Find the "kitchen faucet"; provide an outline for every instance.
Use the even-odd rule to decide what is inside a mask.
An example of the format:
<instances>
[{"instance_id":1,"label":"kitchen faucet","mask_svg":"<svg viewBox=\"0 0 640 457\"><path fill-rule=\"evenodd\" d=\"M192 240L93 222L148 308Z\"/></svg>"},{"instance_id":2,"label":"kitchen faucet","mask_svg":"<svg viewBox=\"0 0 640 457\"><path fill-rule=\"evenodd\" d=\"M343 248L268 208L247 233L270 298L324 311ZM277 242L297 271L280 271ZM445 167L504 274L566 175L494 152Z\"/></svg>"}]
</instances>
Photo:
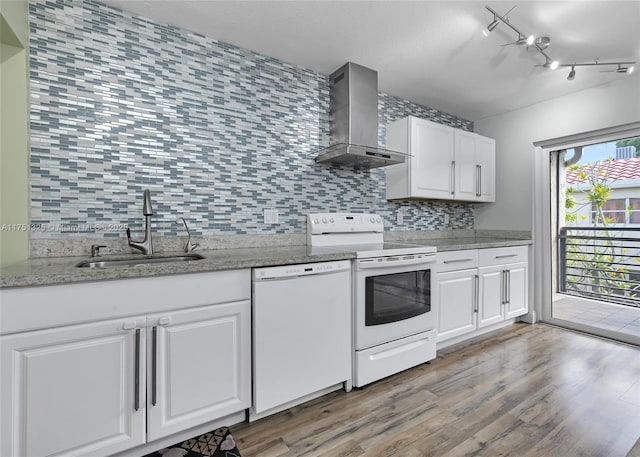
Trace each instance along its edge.
<instances>
[{"instance_id":1,"label":"kitchen faucet","mask_svg":"<svg viewBox=\"0 0 640 457\"><path fill-rule=\"evenodd\" d=\"M128 244L129 246L139 250L145 255L149 255L153 254L153 250L151 228L151 217L153 213L151 202L150 192L147 188L144 192L143 215L145 216L145 239L139 242L131 240L130 229L126 229Z\"/></svg>"}]
</instances>

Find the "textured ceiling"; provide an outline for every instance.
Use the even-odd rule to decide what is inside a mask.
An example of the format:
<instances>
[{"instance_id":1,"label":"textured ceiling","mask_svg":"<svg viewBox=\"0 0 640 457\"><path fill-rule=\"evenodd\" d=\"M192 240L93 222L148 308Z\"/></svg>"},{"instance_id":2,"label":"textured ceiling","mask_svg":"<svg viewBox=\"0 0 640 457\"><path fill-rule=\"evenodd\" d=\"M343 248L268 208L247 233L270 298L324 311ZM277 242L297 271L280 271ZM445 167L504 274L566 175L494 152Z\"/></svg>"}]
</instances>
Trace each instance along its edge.
<instances>
[{"instance_id":1,"label":"textured ceiling","mask_svg":"<svg viewBox=\"0 0 640 457\"><path fill-rule=\"evenodd\" d=\"M633 76L599 71L615 67L577 67L575 80L567 81L568 67L552 71L535 65L544 64L544 57L532 50L513 45L501 46L516 39L516 34L502 23L486 39L481 32L494 17L485 8L485 3L502 15L515 5L510 2L439 1L227 1L216 0L179 1L102 0L108 4L160 22L167 23L304 67L328 74L349 60L378 71L380 91L407 99L472 121L631 76L640 84L640 64ZM510 22L524 33L551 36L548 55L564 63L622 60L640 61L640 1L530 1L521 3L509 14ZM640 106L640 100L629 100Z\"/></svg>"}]
</instances>

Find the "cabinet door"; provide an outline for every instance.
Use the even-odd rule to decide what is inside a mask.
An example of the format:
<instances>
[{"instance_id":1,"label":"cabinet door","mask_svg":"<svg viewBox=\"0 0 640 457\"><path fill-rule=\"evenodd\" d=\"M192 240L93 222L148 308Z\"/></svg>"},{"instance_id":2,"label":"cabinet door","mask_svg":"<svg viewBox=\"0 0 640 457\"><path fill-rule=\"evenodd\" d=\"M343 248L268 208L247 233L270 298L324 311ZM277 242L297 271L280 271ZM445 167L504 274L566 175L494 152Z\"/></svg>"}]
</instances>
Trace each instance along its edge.
<instances>
[{"instance_id":1,"label":"cabinet door","mask_svg":"<svg viewBox=\"0 0 640 457\"><path fill-rule=\"evenodd\" d=\"M410 130L411 140L411 197L428 198L453 199L453 150L454 128L419 119L412 118Z\"/></svg>"},{"instance_id":2,"label":"cabinet door","mask_svg":"<svg viewBox=\"0 0 640 457\"><path fill-rule=\"evenodd\" d=\"M134 327L144 325L144 317L71 326L5 336L1 338L2 385L0 389L2 402L1 456L105 456L145 443L144 330Z\"/></svg>"},{"instance_id":3,"label":"cabinet door","mask_svg":"<svg viewBox=\"0 0 640 457\"><path fill-rule=\"evenodd\" d=\"M483 202L495 202L495 140L493 139L477 135L476 140L476 149L475 153L476 161L476 167L479 167L478 172L479 181L478 184L478 193L480 194L477 200Z\"/></svg>"},{"instance_id":4,"label":"cabinet door","mask_svg":"<svg viewBox=\"0 0 640 457\"><path fill-rule=\"evenodd\" d=\"M507 301L505 305L505 318L512 318L520 316L528 312L528 266L527 262L520 262L518 263L510 264L505 267L508 272L506 276L507 282L506 287Z\"/></svg>"},{"instance_id":5,"label":"cabinet door","mask_svg":"<svg viewBox=\"0 0 640 457\"><path fill-rule=\"evenodd\" d=\"M149 441L249 408L251 403L250 368L250 300L209 306L195 309L149 316L148 323L148 391Z\"/></svg>"},{"instance_id":6,"label":"cabinet door","mask_svg":"<svg viewBox=\"0 0 640 457\"><path fill-rule=\"evenodd\" d=\"M479 199L479 189L478 185L479 175L479 170L476 158L476 145L478 134L455 129L455 200L476 201Z\"/></svg>"},{"instance_id":7,"label":"cabinet door","mask_svg":"<svg viewBox=\"0 0 640 457\"><path fill-rule=\"evenodd\" d=\"M504 304L505 298L503 281L504 281L504 266L492 266L490 267L483 267L479 268L479 276L480 282L479 287L478 328L480 328L504 321Z\"/></svg>"},{"instance_id":8,"label":"cabinet door","mask_svg":"<svg viewBox=\"0 0 640 457\"><path fill-rule=\"evenodd\" d=\"M476 296L476 269L440 273L436 274L436 288L438 308L438 330L437 341L441 341L473 331L476 327L476 314L475 310Z\"/></svg>"}]
</instances>

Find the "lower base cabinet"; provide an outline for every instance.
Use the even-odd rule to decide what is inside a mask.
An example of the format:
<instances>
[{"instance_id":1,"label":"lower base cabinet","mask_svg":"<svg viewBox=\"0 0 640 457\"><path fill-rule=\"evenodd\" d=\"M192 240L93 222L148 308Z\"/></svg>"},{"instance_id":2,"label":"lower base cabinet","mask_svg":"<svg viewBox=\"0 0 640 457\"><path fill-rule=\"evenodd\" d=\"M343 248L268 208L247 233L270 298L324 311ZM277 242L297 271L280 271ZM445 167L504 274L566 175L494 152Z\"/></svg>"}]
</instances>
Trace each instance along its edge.
<instances>
[{"instance_id":1,"label":"lower base cabinet","mask_svg":"<svg viewBox=\"0 0 640 457\"><path fill-rule=\"evenodd\" d=\"M526 314L528 310L528 248L524 246L512 247L455 251L438 253L438 263L436 277L436 301L438 305L438 332L437 341L444 341L467 334L471 334L477 330Z\"/></svg>"},{"instance_id":2,"label":"lower base cabinet","mask_svg":"<svg viewBox=\"0 0 640 457\"><path fill-rule=\"evenodd\" d=\"M1 401L0 455L13 457L34 456L108 456L249 408L251 403L251 371L250 276L248 271L235 281L241 283L246 277L246 286L234 293L228 292L234 285L233 275L221 274L219 282L214 274L201 275L196 282L186 276L163 278L164 285L153 284L165 297L150 297L151 305L140 305L147 313L106 320L4 334L0 335ZM85 306L96 306L96 313L115 308L101 293L111 291L115 296L131 296L134 291L144 290L146 279L91 284L48 287L51 292L29 288L21 298L17 290L2 295L3 304L24 300L24 306L39 307L29 302L32 295L49 296L58 303L63 314L66 302L72 308L86 299ZM191 281L190 286L201 285L192 298L179 281ZM215 289L220 286L231 301L215 302ZM206 302L207 289L211 295ZM161 312L150 313L154 308Z\"/></svg>"},{"instance_id":3,"label":"lower base cabinet","mask_svg":"<svg viewBox=\"0 0 640 457\"><path fill-rule=\"evenodd\" d=\"M2 456L106 455L145 443L146 438L145 377L144 371L140 369L144 363L144 342L140 329L144 323L144 317L139 316L123 320L117 320L23 333L0 338L2 377L1 395L2 403Z\"/></svg>"}]
</instances>

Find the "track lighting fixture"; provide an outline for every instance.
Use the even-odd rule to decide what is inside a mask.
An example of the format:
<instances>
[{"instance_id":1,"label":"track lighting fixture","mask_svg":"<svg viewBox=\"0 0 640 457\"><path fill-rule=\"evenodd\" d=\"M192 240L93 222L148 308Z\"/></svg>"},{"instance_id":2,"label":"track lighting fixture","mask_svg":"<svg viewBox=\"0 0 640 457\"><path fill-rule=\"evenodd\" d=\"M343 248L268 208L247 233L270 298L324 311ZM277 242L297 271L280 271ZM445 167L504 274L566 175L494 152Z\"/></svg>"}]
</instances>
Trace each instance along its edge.
<instances>
[{"instance_id":1,"label":"track lighting fixture","mask_svg":"<svg viewBox=\"0 0 640 457\"><path fill-rule=\"evenodd\" d=\"M491 32L496 28L499 23L499 21L494 15L494 20L484 29L482 33L483 33L485 37L488 37Z\"/></svg>"},{"instance_id":2,"label":"track lighting fixture","mask_svg":"<svg viewBox=\"0 0 640 457\"><path fill-rule=\"evenodd\" d=\"M527 45L527 50L531 48L541 54L545 59L545 63L539 66L554 70L560 66L567 67L571 67L567 80L575 80L575 67L580 66L593 66L598 65L603 66L617 66L616 70L610 70L610 72L631 74L634 70L634 65L636 62L599 62L597 58L593 63L583 63L561 64L556 60L552 59L546 51L552 41L549 36L540 36L526 35L514 26L509 20L508 15L516 6L512 7L504 16L499 14L489 6L484 7L493 14L493 20L483 32L484 36L488 37L490 32L495 29L500 22L504 23L508 27L516 33L518 37L516 41L508 44Z\"/></svg>"}]
</instances>

